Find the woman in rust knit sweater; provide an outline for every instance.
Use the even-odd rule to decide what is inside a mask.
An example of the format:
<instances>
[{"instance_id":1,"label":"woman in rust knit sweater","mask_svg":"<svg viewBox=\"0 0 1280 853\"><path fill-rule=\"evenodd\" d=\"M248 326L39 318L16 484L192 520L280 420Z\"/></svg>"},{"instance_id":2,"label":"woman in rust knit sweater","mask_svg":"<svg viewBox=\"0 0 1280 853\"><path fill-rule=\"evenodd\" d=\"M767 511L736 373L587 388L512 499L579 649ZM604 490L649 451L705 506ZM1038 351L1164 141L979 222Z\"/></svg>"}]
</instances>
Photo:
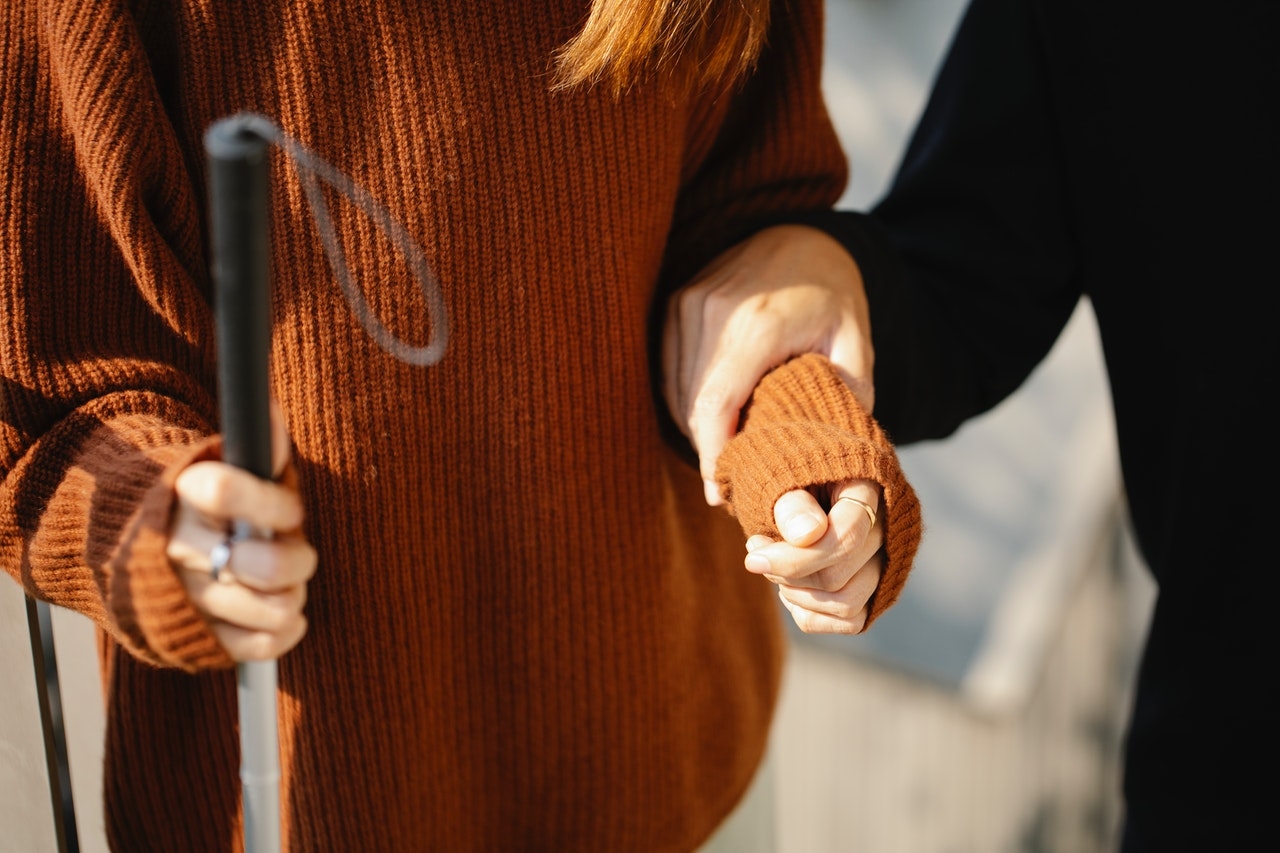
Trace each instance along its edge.
<instances>
[{"instance_id":1,"label":"woman in rust knit sweater","mask_svg":"<svg viewBox=\"0 0 1280 853\"><path fill-rule=\"evenodd\" d=\"M893 603L913 557L920 515L888 442L822 355L791 360L765 378L722 457L718 482L731 511L706 505L697 470L656 393L652 321L668 295L763 220L831 205L842 189L846 165L820 99L821 2L661 3L587 2L169 2L13 0L0 20L0 403L0 563L30 594L88 615L100 628L107 713L105 788L108 837L116 850L224 851L242 844L234 661L279 656L283 834L288 850L691 850L706 840L742 796L764 751L785 648L772 585L744 569L744 533L775 536L775 501L807 487L831 516L806 569L847 606L845 628L859 631ZM426 369L394 359L365 334L337 285L294 170L276 168L272 208L273 322L271 381L279 406L279 483L258 482L220 462L201 135L214 120L243 110L262 114L367 189L423 247L438 279L453 330L443 362ZM351 205L332 205L338 242L373 311L400 339L421 344L431 333L429 306L387 238ZM276 532L274 540L241 542L215 581L209 552L236 516Z\"/></svg>"}]
</instances>

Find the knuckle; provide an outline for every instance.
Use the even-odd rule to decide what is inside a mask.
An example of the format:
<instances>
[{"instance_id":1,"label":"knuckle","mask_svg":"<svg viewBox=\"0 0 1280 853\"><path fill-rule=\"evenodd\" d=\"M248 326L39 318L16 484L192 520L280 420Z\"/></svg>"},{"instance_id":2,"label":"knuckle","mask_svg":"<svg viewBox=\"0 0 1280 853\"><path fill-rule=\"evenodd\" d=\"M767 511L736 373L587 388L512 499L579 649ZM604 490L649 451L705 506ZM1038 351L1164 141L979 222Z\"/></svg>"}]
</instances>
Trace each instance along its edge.
<instances>
[{"instance_id":1,"label":"knuckle","mask_svg":"<svg viewBox=\"0 0 1280 853\"><path fill-rule=\"evenodd\" d=\"M670 301L668 305L668 312L677 317L684 317L698 312L703 299L705 284L693 284L678 291Z\"/></svg>"},{"instance_id":2,"label":"knuckle","mask_svg":"<svg viewBox=\"0 0 1280 853\"><path fill-rule=\"evenodd\" d=\"M273 635L281 633L287 629L291 618L292 614L287 606L277 601L266 602L261 612L257 627L267 635Z\"/></svg>"},{"instance_id":3,"label":"knuckle","mask_svg":"<svg viewBox=\"0 0 1280 853\"><path fill-rule=\"evenodd\" d=\"M838 573L836 567L826 567L812 575L811 579L817 588L823 591L832 593L840 591L844 585L845 581Z\"/></svg>"},{"instance_id":4,"label":"knuckle","mask_svg":"<svg viewBox=\"0 0 1280 853\"><path fill-rule=\"evenodd\" d=\"M289 633L293 627L293 622L299 618L303 599L296 591L292 590L288 592L264 597L263 621L261 627L270 632L277 634Z\"/></svg>"},{"instance_id":5,"label":"knuckle","mask_svg":"<svg viewBox=\"0 0 1280 853\"><path fill-rule=\"evenodd\" d=\"M303 579L310 580L315 574L318 568L319 562L318 553L316 549L308 543L303 543L302 548L302 557Z\"/></svg>"},{"instance_id":6,"label":"knuckle","mask_svg":"<svg viewBox=\"0 0 1280 853\"><path fill-rule=\"evenodd\" d=\"M301 580L300 576L305 569L304 558L300 557L296 550L279 544L274 544L268 549L270 578L277 591L287 586L291 586Z\"/></svg>"},{"instance_id":7,"label":"knuckle","mask_svg":"<svg viewBox=\"0 0 1280 853\"><path fill-rule=\"evenodd\" d=\"M702 297L702 310L707 317L715 319L722 318L731 312L740 303L741 299L731 288L718 287L707 290Z\"/></svg>"},{"instance_id":8,"label":"knuckle","mask_svg":"<svg viewBox=\"0 0 1280 853\"><path fill-rule=\"evenodd\" d=\"M220 468L216 469L210 468L207 474L200 477L194 482L191 497L203 507L213 510L228 510L232 505L235 498L235 489L234 480L230 473Z\"/></svg>"},{"instance_id":9,"label":"knuckle","mask_svg":"<svg viewBox=\"0 0 1280 853\"><path fill-rule=\"evenodd\" d=\"M845 621L849 621L852 616L856 614L856 610L851 603L842 599L837 599L829 606L829 615L838 620Z\"/></svg>"},{"instance_id":10,"label":"knuckle","mask_svg":"<svg viewBox=\"0 0 1280 853\"><path fill-rule=\"evenodd\" d=\"M690 422L696 424L722 417L731 408L729 398L722 390L713 388L704 388L693 401L690 416Z\"/></svg>"},{"instance_id":11,"label":"knuckle","mask_svg":"<svg viewBox=\"0 0 1280 853\"><path fill-rule=\"evenodd\" d=\"M263 497L265 501L270 501L279 529L291 529L301 524L303 517L303 507L300 495L292 489L270 481L260 481L264 493Z\"/></svg>"},{"instance_id":12,"label":"knuckle","mask_svg":"<svg viewBox=\"0 0 1280 853\"><path fill-rule=\"evenodd\" d=\"M258 593L272 590L277 584L280 560L273 548L251 547L249 543L240 542L234 555L234 576L241 584Z\"/></svg>"},{"instance_id":13,"label":"knuckle","mask_svg":"<svg viewBox=\"0 0 1280 853\"><path fill-rule=\"evenodd\" d=\"M240 575L251 581L254 587L264 591L277 592L286 587L307 580L314 574L316 558L314 550L303 543L301 547L269 540L254 540L251 559L247 548Z\"/></svg>"},{"instance_id":14,"label":"knuckle","mask_svg":"<svg viewBox=\"0 0 1280 853\"><path fill-rule=\"evenodd\" d=\"M824 633L819 627L815 619L809 613L803 613L793 616L794 620L801 631L806 634L817 634Z\"/></svg>"}]
</instances>

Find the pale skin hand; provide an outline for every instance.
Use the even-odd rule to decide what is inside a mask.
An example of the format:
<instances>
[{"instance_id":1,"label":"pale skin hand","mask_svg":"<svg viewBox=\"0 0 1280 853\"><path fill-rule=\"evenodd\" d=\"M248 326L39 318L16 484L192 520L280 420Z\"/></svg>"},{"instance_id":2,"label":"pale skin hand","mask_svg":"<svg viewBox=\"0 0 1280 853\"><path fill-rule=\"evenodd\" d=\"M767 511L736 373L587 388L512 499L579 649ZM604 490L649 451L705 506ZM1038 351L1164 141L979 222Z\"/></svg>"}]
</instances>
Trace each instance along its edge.
<instances>
[{"instance_id":1,"label":"pale skin hand","mask_svg":"<svg viewBox=\"0 0 1280 853\"><path fill-rule=\"evenodd\" d=\"M216 637L232 659L238 662L276 659L297 645L306 632L307 622L302 612L306 599L306 584L316 570L316 553L301 535L302 505L298 492L278 483L263 480L227 463L205 461L192 464L180 473L175 484L177 500L171 523L167 553L197 610L208 620ZM210 553L239 519L270 535L235 542L230 562L215 581L211 576ZM273 403L272 418L273 467L277 475L285 469L289 458L289 441L279 409Z\"/></svg>"},{"instance_id":2,"label":"pale skin hand","mask_svg":"<svg viewBox=\"0 0 1280 853\"><path fill-rule=\"evenodd\" d=\"M764 576L779 587L779 597L798 627L806 633L856 634L864 628L869 614L869 603L883 572L883 522L879 517L879 486L870 480L852 480L830 488L831 509L825 514L812 493L801 490L785 493L775 505L774 512L778 530L792 533L780 541L760 534L747 539L746 570ZM847 496L866 503L876 514L875 525L861 505L839 498ZM809 532L796 536L805 525Z\"/></svg>"},{"instance_id":3,"label":"pale skin hand","mask_svg":"<svg viewBox=\"0 0 1280 853\"><path fill-rule=\"evenodd\" d=\"M796 355L815 352L828 356L867 411L874 407L873 360L869 313L860 271L848 252L828 234L807 226L785 225L764 229L721 255L669 302L663 341L664 395L675 420L697 450L706 499L711 506L724 503L713 479L718 456L736 431L742 408L766 372ZM872 481L856 480L833 485L823 497L832 502L829 516L817 496L801 489L783 495L775 506L775 519L783 540L757 536L750 538L745 566L778 584L780 597L801 630L818 633L856 633L864 627L870 600L882 573L882 522L869 531L870 519L858 505L835 499L846 494L864 501L879 515L879 487Z\"/></svg>"},{"instance_id":4,"label":"pale skin hand","mask_svg":"<svg viewBox=\"0 0 1280 853\"><path fill-rule=\"evenodd\" d=\"M862 405L871 412L874 402L872 375L874 357L868 308L860 271L850 255L837 241L818 229L794 224L766 228L717 257L695 280L672 297L666 315L663 345L664 395L676 421L696 448L708 502L714 506L723 502L714 481L716 462L724 446L736 431L741 410L765 372L794 356L813 352L828 356Z\"/></svg>"}]
</instances>

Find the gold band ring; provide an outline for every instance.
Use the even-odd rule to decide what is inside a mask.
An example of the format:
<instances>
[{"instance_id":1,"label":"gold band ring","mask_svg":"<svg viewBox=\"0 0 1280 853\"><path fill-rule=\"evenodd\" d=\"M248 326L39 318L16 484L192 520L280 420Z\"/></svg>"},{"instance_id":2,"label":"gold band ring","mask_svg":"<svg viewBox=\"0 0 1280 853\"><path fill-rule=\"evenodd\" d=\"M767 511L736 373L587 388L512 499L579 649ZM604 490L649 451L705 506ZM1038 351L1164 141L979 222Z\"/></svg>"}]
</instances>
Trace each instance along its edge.
<instances>
[{"instance_id":1,"label":"gold band ring","mask_svg":"<svg viewBox=\"0 0 1280 853\"><path fill-rule=\"evenodd\" d=\"M841 501L848 501L854 503L863 509L869 518L870 526L874 528L876 521L876 513L866 502L850 496L842 496L837 499L837 503Z\"/></svg>"}]
</instances>

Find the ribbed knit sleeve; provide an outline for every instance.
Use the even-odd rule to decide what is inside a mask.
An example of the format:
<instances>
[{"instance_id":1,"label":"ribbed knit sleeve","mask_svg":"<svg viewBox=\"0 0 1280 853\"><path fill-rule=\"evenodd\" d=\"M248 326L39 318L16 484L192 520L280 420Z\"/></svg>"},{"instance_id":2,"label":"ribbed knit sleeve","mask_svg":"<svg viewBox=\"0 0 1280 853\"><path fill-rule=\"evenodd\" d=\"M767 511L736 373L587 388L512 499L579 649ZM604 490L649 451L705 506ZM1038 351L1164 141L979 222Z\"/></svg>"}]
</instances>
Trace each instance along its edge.
<instances>
[{"instance_id":1,"label":"ribbed knit sleeve","mask_svg":"<svg viewBox=\"0 0 1280 853\"><path fill-rule=\"evenodd\" d=\"M113 2L87 4L13 4L0 31L0 217L0 564L33 595L89 616L140 660L189 671L231 664L194 607L165 553L175 477L190 461L218 453L212 434L216 408L208 340L213 319L203 289L206 279L193 183L151 81L149 64L132 27Z\"/></svg>"},{"instance_id":2,"label":"ribbed knit sleeve","mask_svg":"<svg viewBox=\"0 0 1280 853\"><path fill-rule=\"evenodd\" d=\"M764 534L780 538L773 519L774 504L785 492L854 479L870 479L880 484L882 491L881 511L885 540L885 567L873 601L867 627L896 601L909 574L923 531L921 509L916 494L901 469L895 449L880 426L859 403L827 358L811 353L792 359L764 376L745 409L739 433L728 442L717 465L717 483L746 535Z\"/></svg>"},{"instance_id":3,"label":"ribbed knit sleeve","mask_svg":"<svg viewBox=\"0 0 1280 853\"><path fill-rule=\"evenodd\" d=\"M773 3L770 39L754 73L733 97L707 91L694 122L694 132L686 147L686 181L675 212L667 256L667 286L678 286L722 251L767 221L802 212L829 208L839 197L849 176L847 161L821 95L822 41L824 5L820 0L789 0Z\"/></svg>"},{"instance_id":4,"label":"ribbed knit sleeve","mask_svg":"<svg viewBox=\"0 0 1280 853\"><path fill-rule=\"evenodd\" d=\"M0 562L36 596L92 617L134 655L155 664L193 671L232 664L195 608L165 553L176 474L194 461L218 457L218 442L194 430L175 426L157 414L115 413L107 420L100 415L131 395L111 395L64 418L9 472L0 495ZM40 469L61 470L61 479L51 480Z\"/></svg>"}]
</instances>

